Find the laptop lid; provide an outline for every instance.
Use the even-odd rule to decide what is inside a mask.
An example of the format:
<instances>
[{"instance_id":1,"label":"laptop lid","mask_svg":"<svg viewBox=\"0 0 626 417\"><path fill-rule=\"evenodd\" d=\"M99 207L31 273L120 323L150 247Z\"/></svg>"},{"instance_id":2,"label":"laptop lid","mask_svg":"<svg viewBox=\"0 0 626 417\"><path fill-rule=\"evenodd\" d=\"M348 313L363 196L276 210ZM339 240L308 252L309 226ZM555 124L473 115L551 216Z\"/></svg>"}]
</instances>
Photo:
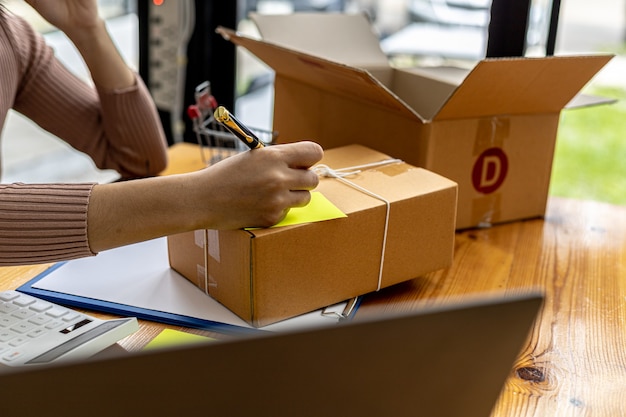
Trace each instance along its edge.
<instances>
[{"instance_id":1,"label":"laptop lid","mask_svg":"<svg viewBox=\"0 0 626 417\"><path fill-rule=\"evenodd\" d=\"M86 361L78 363L14 369L0 376L3 415L85 415L94 416L131 415L300 416L446 416L485 417L489 416L515 360L528 336L542 302L542 295L532 294L509 298L486 298L472 299L399 315L350 322L331 327L276 334L270 334L124 355L119 357Z\"/></svg>"}]
</instances>

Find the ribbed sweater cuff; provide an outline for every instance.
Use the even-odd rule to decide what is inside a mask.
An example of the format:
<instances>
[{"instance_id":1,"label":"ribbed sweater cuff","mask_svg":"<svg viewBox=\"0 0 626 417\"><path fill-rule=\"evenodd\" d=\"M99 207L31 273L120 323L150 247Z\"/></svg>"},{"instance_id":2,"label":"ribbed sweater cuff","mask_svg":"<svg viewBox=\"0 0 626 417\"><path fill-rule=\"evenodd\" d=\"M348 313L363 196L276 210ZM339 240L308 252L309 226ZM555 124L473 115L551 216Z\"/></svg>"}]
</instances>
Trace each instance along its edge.
<instances>
[{"instance_id":1,"label":"ribbed sweater cuff","mask_svg":"<svg viewBox=\"0 0 626 417\"><path fill-rule=\"evenodd\" d=\"M89 247L87 231L87 209L92 188L95 184L91 183L71 184L16 184L0 185L0 264L9 265L42 263L59 261L94 255Z\"/></svg>"}]
</instances>

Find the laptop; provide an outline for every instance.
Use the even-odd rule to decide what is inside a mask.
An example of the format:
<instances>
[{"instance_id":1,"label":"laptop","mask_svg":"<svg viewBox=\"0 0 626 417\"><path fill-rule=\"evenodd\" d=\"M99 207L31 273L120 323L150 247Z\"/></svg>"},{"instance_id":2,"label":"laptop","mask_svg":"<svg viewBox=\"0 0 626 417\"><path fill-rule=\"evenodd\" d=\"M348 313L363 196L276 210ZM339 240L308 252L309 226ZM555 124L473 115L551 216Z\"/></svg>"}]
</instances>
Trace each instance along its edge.
<instances>
[{"instance_id":1,"label":"laptop","mask_svg":"<svg viewBox=\"0 0 626 417\"><path fill-rule=\"evenodd\" d=\"M537 317L543 298L541 294L533 293L511 297L481 296L400 314L350 321L335 326L284 333L265 333L228 340L152 350L72 363L8 369L0 374L2 414L7 416L52 415L111 416L115 415L176 416L199 415L226 416L313 416L317 417L376 416L446 416L485 417L489 416Z\"/></svg>"}]
</instances>

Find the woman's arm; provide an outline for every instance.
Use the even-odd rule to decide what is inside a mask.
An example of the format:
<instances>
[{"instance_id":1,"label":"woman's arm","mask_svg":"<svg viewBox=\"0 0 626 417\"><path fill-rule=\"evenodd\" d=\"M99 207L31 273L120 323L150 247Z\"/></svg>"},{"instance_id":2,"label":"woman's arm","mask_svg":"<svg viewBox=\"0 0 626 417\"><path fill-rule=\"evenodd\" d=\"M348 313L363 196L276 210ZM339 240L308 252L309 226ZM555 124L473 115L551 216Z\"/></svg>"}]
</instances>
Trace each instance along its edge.
<instances>
[{"instance_id":1,"label":"woman's arm","mask_svg":"<svg viewBox=\"0 0 626 417\"><path fill-rule=\"evenodd\" d=\"M0 185L0 265L17 265L60 261L89 256L100 251L172 234L206 228L221 229L234 229L250 226L269 226L279 221L289 208L305 205L310 199L309 191L317 186L319 180L315 173L307 169L321 158L323 153L320 146L311 142L299 142L254 150L230 157L203 170L187 174L133 180L110 184L20 184Z\"/></svg>"},{"instance_id":2,"label":"woman's arm","mask_svg":"<svg viewBox=\"0 0 626 417\"><path fill-rule=\"evenodd\" d=\"M319 181L317 174L307 169L321 159L323 152L320 146L311 142L299 142L291 144L278 145L245 152L225 159L203 170L192 173L108 184L96 185L92 191L88 213L88 233L90 249L94 252L163 236L199 229L233 229L256 226L261 227L271 226L281 220L289 208L306 205L310 200L309 190L315 189Z\"/></svg>"},{"instance_id":3,"label":"woman's arm","mask_svg":"<svg viewBox=\"0 0 626 417\"><path fill-rule=\"evenodd\" d=\"M98 17L95 0L80 1L68 0L64 1L29 1L31 5L47 19L66 33L80 51L92 75L95 88L68 71L56 58L41 36L21 19L14 16L7 16L6 24L12 36L20 74L20 85L15 99L14 108L77 149L89 155L99 168L117 170L124 179L155 175L165 168L167 162L166 153L167 145L156 107L147 89L140 78L127 66L115 47L102 20Z\"/></svg>"}]
</instances>

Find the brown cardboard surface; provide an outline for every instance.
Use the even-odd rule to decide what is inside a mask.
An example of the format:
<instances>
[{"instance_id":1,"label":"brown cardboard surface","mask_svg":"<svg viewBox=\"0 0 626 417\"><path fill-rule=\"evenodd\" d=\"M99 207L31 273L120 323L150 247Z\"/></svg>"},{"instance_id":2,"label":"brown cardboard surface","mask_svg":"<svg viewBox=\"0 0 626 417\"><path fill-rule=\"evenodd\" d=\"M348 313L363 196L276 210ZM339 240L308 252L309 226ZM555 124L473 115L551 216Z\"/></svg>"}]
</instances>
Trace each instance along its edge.
<instances>
[{"instance_id":1,"label":"brown cardboard surface","mask_svg":"<svg viewBox=\"0 0 626 417\"><path fill-rule=\"evenodd\" d=\"M426 166L446 167L447 177L456 178L459 183L459 210L457 217L457 227L485 226L510 220L541 216L545 211L555 143L554 139L558 125L559 116L549 115L519 115L515 116L441 121L432 125L431 140L437 141L436 146L431 146Z\"/></svg>"},{"instance_id":2,"label":"brown cardboard surface","mask_svg":"<svg viewBox=\"0 0 626 417\"><path fill-rule=\"evenodd\" d=\"M354 97L334 94L288 78L278 77L275 80L275 89L274 102L277 109L293 109L289 112L284 111L274 112L274 126L280 126L280 141L287 142L305 139L315 140L327 149L357 143L403 159L413 165L424 167L427 142L422 139L427 137L426 132L430 128L429 124L416 122L415 117L406 117L386 107L372 104Z\"/></svg>"},{"instance_id":3,"label":"brown cardboard surface","mask_svg":"<svg viewBox=\"0 0 626 417\"><path fill-rule=\"evenodd\" d=\"M558 113L611 58L610 56L571 56L569 57L535 58L514 58L483 60L476 65L437 114L435 120L455 118L475 118L496 115Z\"/></svg>"},{"instance_id":4,"label":"brown cardboard surface","mask_svg":"<svg viewBox=\"0 0 626 417\"><path fill-rule=\"evenodd\" d=\"M395 162L384 166L369 168L348 178L352 183L381 196L390 203L388 212L386 203L334 178L321 178L317 189L349 217L339 219L277 228L227 231L207 231L206 268L209 295L255 326L262 326L333 304L376 290L380 284L381 288L414 278L449 265L452 261L456 212L457 185L444 177L402 162ZM326 150L322 163L336 169L389 159L386 155L359 145ZM180 266L198 260L186 255L193 234L186 234L187 241L181 244L171 240L170 260L171 266L197 285L202 286L195 277L189 277ZM193 275L195 268L184 268Z\"/></svg>"},{"instance_id":5,"label":"brown cardboard surface","mask_svg":"<svg viewBox=\"0 0 626 417\"><path fill-rule=\"evenodd\" d=\"M168 253L170 266L196 285L203 290L207 292L207 284L205 280L206 275L205 266L205 254L204 249L205 235L206 231L202 230L198 231L183 233L167 237Z\"/></svg>"},{"instance_id":6,"label":"brown cardboard surface","mask_svg":"<svg viewBox=\"0 0 626 417\"><path fill-rule=\"evenodd\" d=\"M206 252L206 269L207 279L210 284L208 294L249 322L254 315L253 309L254 303L252 299L254 293L253 282L254 274L251 269L254 243L252 234L242 230L230 231L221 231L209 230L206 235L212 237L207 241Z\"/></svg>"},{"instance_id":7,"label":"brown cardboard surface","mask_svg":"<svg viewBox=\"0 0 626 417\"><path fill-rule=\"evenodd\" d=\"M297 14L258 19L259 31L272 39L251 39L223 28L218 29L224 36L262 59L276 71L274 102L274 129L280 132L280 142L308 139L316 141L326 149L358 143L449 178L459 184L457 228L461 229L538 216L544 214L560 111L567 106L596 104L600 101L577 99L579 90L611 59L612 55L484 59L464 75L462 70L455 71L448 68L407 69L385 68L377 64L375 68L357 67L342 61L338 49L351 47L340 40L333 48L334 61L306 52L304 38L315 35L308 31L324 26L323 14ZM354 51L370 51L374 49L372 36L353 36L361 32L368 23L363 16L334 15L328 30L324 30L323 40L349 38ZM285 45L296 44L301 49L294 51ZM312 48L319 53L323 42Z\"/></svg>"},{"instance_id":8,"label":"brown cardboard surface","mask_svg":"<svg viewBox=\"0 0 626 417\"><path fill-rule=\"evenodd\" d=\"M431 73L425 73L412 70L401 70L399 69L394 72L393 83L393 87L401 99L420 116L420 121L426 122L433 119L441 109L441 107L454 92L457 85L442 77L433 77Z\"/></svg>"}]
</instances>

